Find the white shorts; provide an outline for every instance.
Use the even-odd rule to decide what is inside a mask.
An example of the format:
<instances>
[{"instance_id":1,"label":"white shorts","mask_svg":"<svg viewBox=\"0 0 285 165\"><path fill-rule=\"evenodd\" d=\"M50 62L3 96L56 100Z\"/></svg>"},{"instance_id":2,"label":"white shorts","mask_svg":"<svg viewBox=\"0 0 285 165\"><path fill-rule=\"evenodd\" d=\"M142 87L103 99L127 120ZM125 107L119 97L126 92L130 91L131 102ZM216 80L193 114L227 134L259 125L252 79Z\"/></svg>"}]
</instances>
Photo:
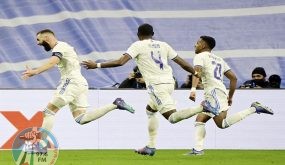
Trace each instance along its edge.
<instances>
[{"instance_id":1,"label":"white shorts","mask_svg":"<svg viewBox=\"0 0 285 165\"><path fill-rule=\"evenodd\" d=\"M204 95L205 100L208 101L213 108L217 109L217 110L219 113L223 111L227 111L229 109L228 102L228 98L227 94L223 91L219 89L216 88L209 92L206 92ZM213 117L215 116L211 113L205 112L201 112L211 117Z\"/></svg>"},{"instance_id":2,"label":"white shorts","mask_svg":"<svg viewBox=\"0 0 285 165\"><path fill-rule=\"evenodd\" d=\"M88 85L84 84L76 83L71 82L70 79L66 79L65 81L61 82L61 83L57 88L57 89L54 94L53 97L50 102L52 104L59 108L59 109L65 106L65 105L69 105L69 107L72 113L78 109L85 109L89 106L88 103Z\"/></svg>"},{"instance_id":3,"label":"white shorts","mask_svg":"<svg viewBox=\"0 0 285 165\"><path fill-rule=\"evenodd\" d=\"M148 104L153 110L158 111L162 114L171 110L176 109L176 104L175 100L171 96L174 90L174 84L161 84L157 85L149 85L148 88L148 93L150 97Z\"/></svg>"}]
</instances>

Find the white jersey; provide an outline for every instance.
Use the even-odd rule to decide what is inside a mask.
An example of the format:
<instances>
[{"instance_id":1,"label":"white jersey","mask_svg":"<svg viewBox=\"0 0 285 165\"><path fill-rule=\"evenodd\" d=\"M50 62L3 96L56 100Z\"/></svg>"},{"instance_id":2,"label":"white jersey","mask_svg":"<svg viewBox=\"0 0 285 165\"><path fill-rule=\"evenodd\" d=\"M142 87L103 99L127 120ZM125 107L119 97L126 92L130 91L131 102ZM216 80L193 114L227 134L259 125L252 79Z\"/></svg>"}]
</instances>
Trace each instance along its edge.
<instances>
[{"instance_id":1,"label":"white jersey","mask_svg":"<svg viewBox=\"0 0 285 165\"><path fill-rule=\"evenodd\" d=\"M81 71L80 63L76 52L75 52L74 48L67 43L65 42L58 41L56 46L52 49L52 56L56 56L60 58L60 63L59 61L58 66L61 76L61 80L68 79L72 80L71 81L71 82L87 84L87 83L86 79L82 76Z\"/></svg>"},{"instance_id":2,"label":"white jersey","mask_svg":"<svg viewBox=\"0 0 285 165\"><path fill-rule=\"evenodd\" d=\"M210 92L214 89L216 88L221 90L226 93L226 88L223 82L224 73L230 69L226 62L220 57L217 56L209 52L203 52L196 55L195 55L193 60L194 66L201 66L202 68L202 73L201 75L202 81L204 88L205 93L209 93Z\"/></svg>"},{"instance_id":3,"label":"white jersey","mask_svg":"<svg viewBox=\"0 0 285 165\"><path fill-rule=\"evenodd\" d=\"M160 84L165 83L174 83L173 75L171 66L168 64L168 60L174 58L178 55L177 54L167 43L155 40L150 39L146 39L148 40L137 41L131 45L128 49L126 53L130 55L135 60L140 71L145 81L147 86L150 85Z\"/></svg>"}]
</instances>

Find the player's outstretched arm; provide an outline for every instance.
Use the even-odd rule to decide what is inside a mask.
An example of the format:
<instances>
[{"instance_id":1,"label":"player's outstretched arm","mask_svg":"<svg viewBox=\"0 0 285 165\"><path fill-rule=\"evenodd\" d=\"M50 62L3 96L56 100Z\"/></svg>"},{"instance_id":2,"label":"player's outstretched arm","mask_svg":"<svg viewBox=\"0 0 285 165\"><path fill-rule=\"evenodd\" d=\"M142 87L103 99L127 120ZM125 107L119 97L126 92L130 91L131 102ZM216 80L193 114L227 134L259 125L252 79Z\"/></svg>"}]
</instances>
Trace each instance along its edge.
<instances>
[{"instance_id":1,"label":"player's outstretched arm","mask_svg":"<svg viewBox=\"0 0 285 165\"><path fill-rule=\"evenodd\" d=\"M122 55L119 59L115 60L102 63L97 63L94 61L89 60L87 61L83 61L81 64L84 68L89 69L104 68L108 68L122 66L126 63L131 59L131 56L127 54L123 54L125 55Z\"/></svg>"},{"instance_id":2,"label":"player's outstretched arm","mask_svg":"<svg viewBox=\"0 0 285 165\"><path fill-rule=\"evenodd\" d=\"M41 66L37 68L33 69L32 69L27 66L26 67L26 71L22 73L22 77L20 77L24 80L27 80L28 78L41 73L48 70L53 67L60 62L60 59L56 56L52 56L48 61L48 62Z\"/></svg>"},{"instance_id":3,"label":"player's outstretched arm","mask_svg":"<svg viewBox=\"0 0 285 165\"><path fill-rule=\"evenodd\" d=\"M86 60L88 61L83 61L81 64L84 68L89 69L94 69L98 68L97 65L97 63L96 62L91 60Z\"/></svg>"},{"instance_id":4,"label":"player's outstretched arm","mask_svg":"<svg viewBox=\"0 0 285 165\"><path fill-rule=\"evenodd\" d=\"M194 68L191 66L193 65L191 65L186 61L177 55L173 60L174 62L181 66L184 70L189 72L196 76L197 76L197 72L195 72Z\"/></svg>"}]
</instances>

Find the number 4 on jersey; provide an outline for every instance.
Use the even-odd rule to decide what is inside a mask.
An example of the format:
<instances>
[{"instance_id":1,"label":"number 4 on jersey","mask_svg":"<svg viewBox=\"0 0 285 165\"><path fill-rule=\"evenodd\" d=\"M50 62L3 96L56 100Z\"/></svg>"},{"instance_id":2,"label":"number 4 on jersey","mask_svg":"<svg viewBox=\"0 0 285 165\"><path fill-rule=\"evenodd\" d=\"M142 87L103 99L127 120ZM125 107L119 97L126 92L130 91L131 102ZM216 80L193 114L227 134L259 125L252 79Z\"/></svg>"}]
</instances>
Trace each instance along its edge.
<instances>
[{"instance_id":1,"label":"number 4 on jersey","mask_svg":"<svg viewBox=\"0 0 285 165\"><path fill-rule=\"evenodd\" d=\"M161 59L161 56L159 51L155 52L157 53L155 55L153 51L151 51L151 56L155 63L159 64L161 70L162 68L163 70L163 63ZM158 59L154 57L157 56L158 56Z\"/></svg>"}]
</instances>

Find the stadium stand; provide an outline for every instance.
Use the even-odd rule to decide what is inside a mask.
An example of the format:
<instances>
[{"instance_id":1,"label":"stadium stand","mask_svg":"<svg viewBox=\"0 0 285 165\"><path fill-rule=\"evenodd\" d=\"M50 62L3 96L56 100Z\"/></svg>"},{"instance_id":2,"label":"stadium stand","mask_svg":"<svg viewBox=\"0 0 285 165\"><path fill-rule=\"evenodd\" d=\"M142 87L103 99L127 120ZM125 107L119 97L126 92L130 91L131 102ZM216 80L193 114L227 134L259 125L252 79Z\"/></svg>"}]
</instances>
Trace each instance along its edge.
<instances>
[{"instance_id":1,"label":"stadium stand","mask_svg":"<svg viewBox=\"0 0 285 165\"><path fill-rule=\"evenodd\" d=\"M71 43L80 55L80 60L91 59L100 61L117 58L126 50L131 43L137 40L136 31L139 24L146 22L154 26L155 38L168 42L176 49L181 56L192 63L194 43L200 35L209 35L215 37L217 41L217 46L213 51L218 55L223 56L230 66L237 74L239 85L246 80L251 78L251 71L258 66L264 67L268 75L277 74L281 76L282 80L281 87L285 88L285 37L284 33L285 25L285 0L238 0L234 1L226 0L215 1L181 0L177 1L169 0L138 0L134 1L122 0L102 1L86 0L70 1L66 0L58 1L43 0L39 1L23 0L0 1L0 88L55 88L58 82L59 74L55 69L35 77L27 81L21 81L20 76L27 64L31 67L37 67L50 55L36 44L36 32L42 29L49 28L55 32L59 39ZM124 66L116 68L87 71L83 69L83 74L87 79L91 88L99 88L112 87L115 83L120 82L125 78L135 65L133 61ZM187 73L173 63L174 75L178 82L179 86L183 83Z\"/></svg>"}]
</instances>

